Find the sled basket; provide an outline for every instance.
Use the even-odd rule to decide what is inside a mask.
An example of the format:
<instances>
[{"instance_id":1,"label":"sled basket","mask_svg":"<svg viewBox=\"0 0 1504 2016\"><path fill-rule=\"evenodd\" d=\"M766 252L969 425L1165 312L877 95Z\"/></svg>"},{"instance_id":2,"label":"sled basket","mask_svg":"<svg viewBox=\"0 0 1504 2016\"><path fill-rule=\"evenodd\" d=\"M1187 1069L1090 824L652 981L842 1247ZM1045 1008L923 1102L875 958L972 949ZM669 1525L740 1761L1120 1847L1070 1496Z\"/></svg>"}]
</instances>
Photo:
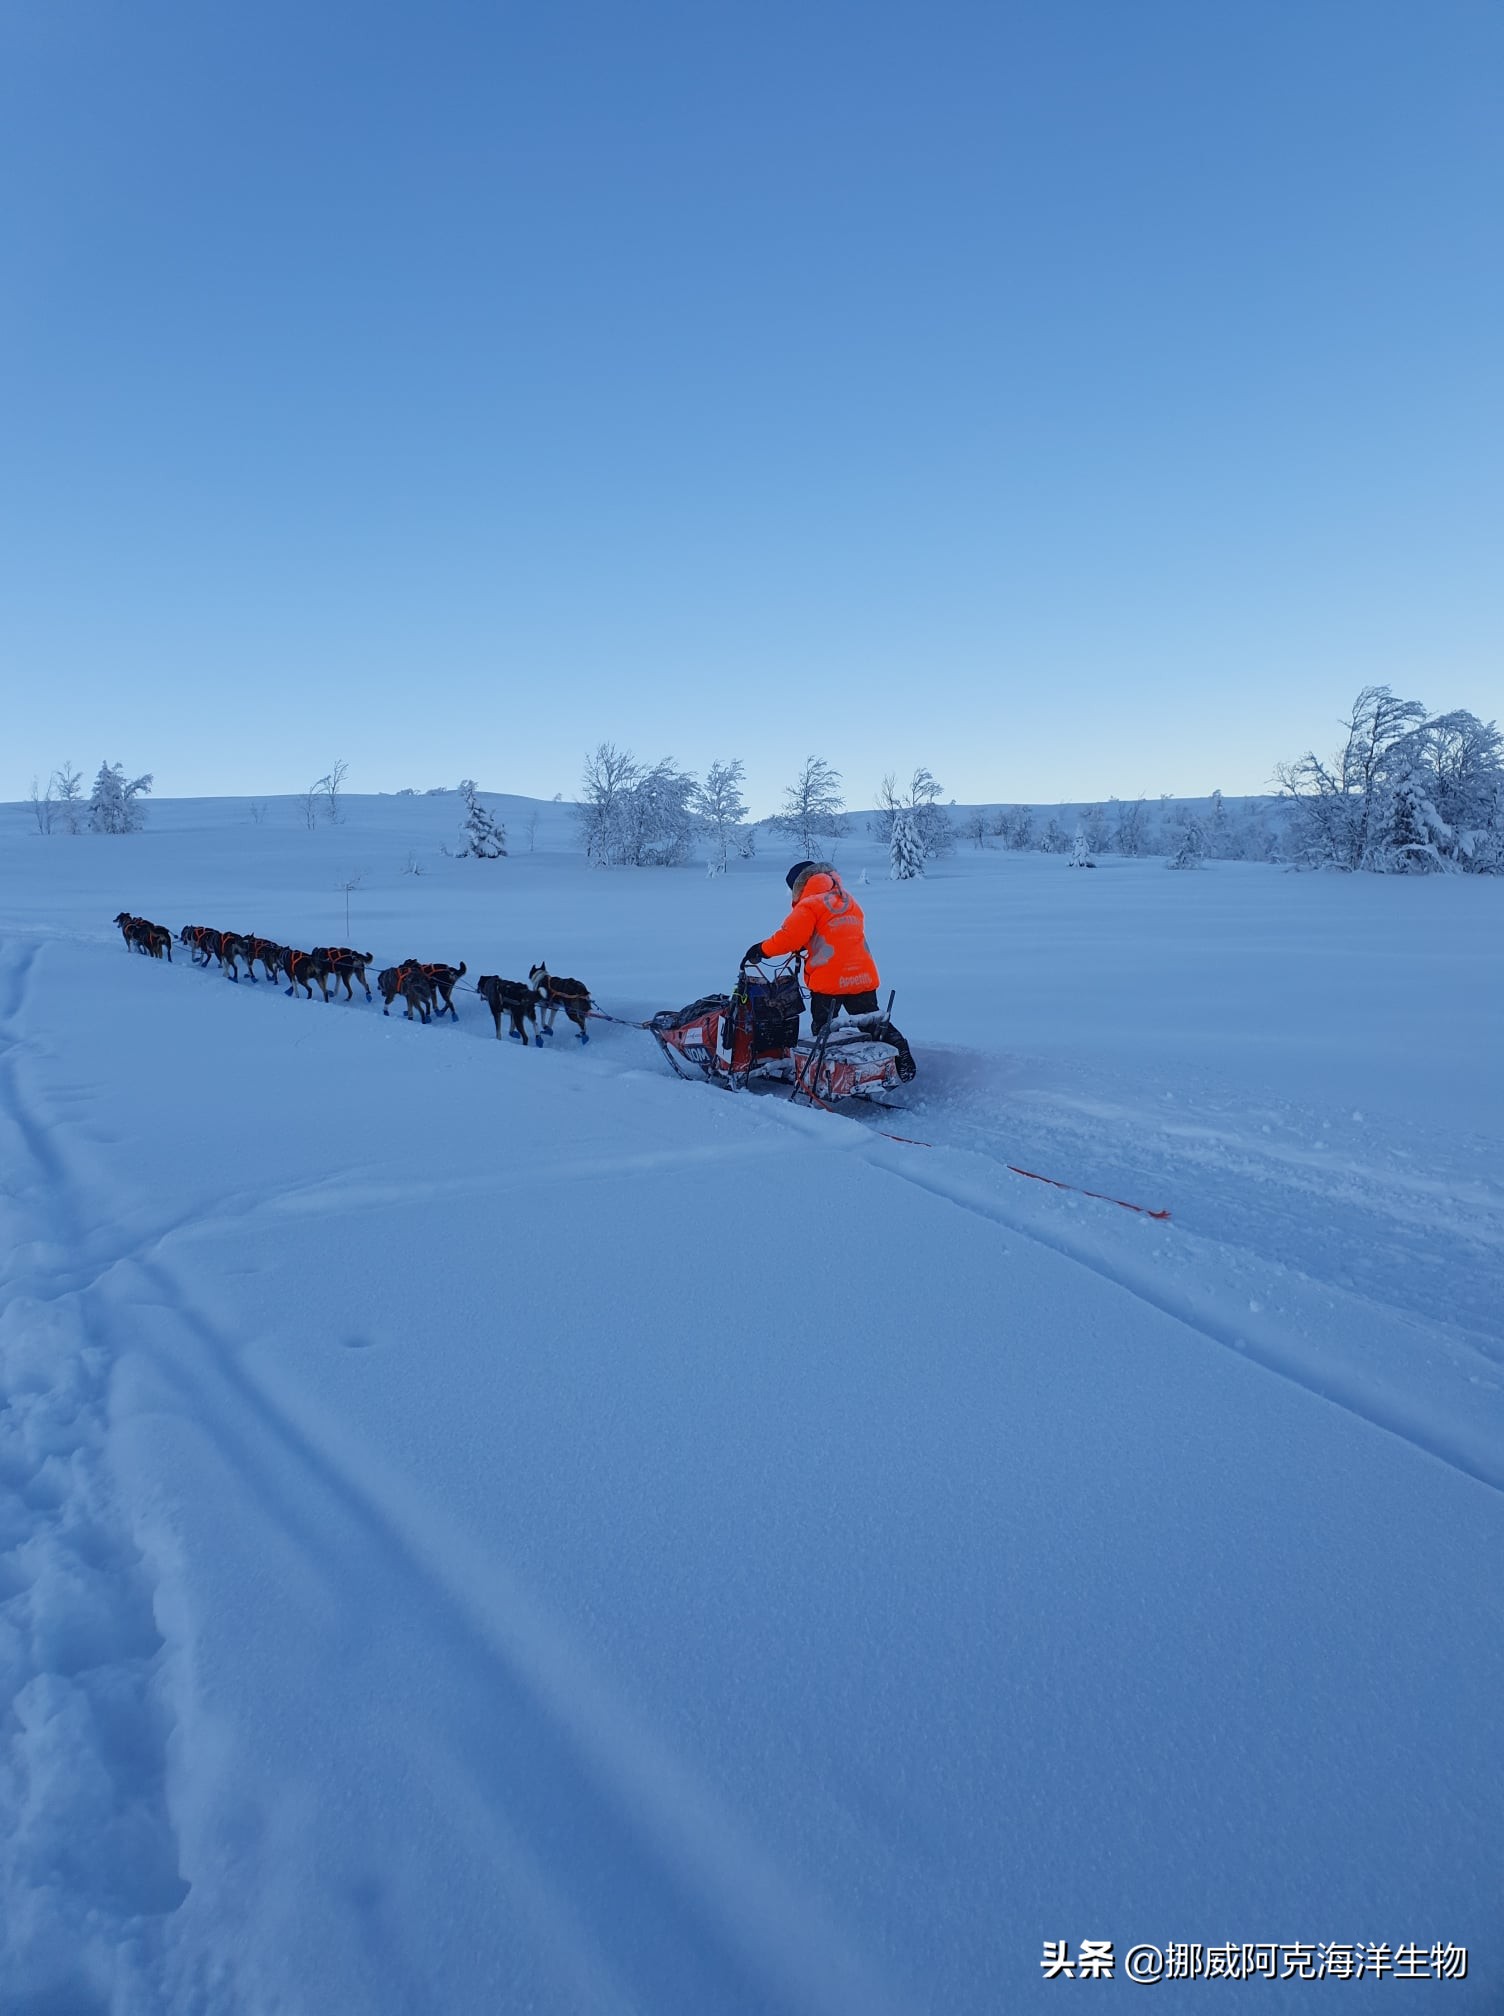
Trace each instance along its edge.
<instances>
[{"instance_id":1,"label":"sled basket","mask_svg":"<svg viewBox=\"0 0 1504 2016\"><path fill-rule=\"evenodd\" d=\"M718 1061L717 1055L723 1022L730 1008L730 999L725 993L701 998L683 1009L659 1011L647 1025L668 1062L679 1075L687 1077L713 1078L717 1075Z\"/></svg>"}]
</instances>

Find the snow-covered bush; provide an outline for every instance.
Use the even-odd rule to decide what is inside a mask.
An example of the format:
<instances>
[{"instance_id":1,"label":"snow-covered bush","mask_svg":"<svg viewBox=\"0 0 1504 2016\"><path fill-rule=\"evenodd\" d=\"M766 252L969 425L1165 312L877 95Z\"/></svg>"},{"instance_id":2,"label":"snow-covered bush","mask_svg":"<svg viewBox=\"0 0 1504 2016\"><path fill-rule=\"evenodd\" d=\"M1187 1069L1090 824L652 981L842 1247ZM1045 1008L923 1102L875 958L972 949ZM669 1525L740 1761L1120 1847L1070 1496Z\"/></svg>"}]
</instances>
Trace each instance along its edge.
<instances>
[{"instance_id":1,"label":"snow-covered bush","mask_svg":"<svg viewBox=\"0 0 1504 2016\"><path fill-rule=\"evenodd\" d=\"M1095 866L1084 827L1078 826L1072 849L1070 866L1077 868L1089 868Z\"/></svg>"},{"instance_id":2,"label":"snow-covered bush","mask_svg":"<svg viewBox=\"0 0 1504 2016\"><path fill-rule=\"evenodd\" d=\"M127 779L120 764L101 763L88 808L90 828L99 833L126 834L138 831L144 824L144 809L137 800L151 792L153 777L150 772L133 780Z\"/></svg>"},{"instance_id":3,"label":"snow-covered bush","mask_svg":"<svg viewBox=\"0 0 1504 2016\"><path fill-rule=\"evenodd\" d=\"M1205 829L1198 815L1188 810L1179 814L1171 836L1173 843L1166 865L1173 869L1200 869L1204 864L1206 849Z\"/></svg>"}]
</instances>

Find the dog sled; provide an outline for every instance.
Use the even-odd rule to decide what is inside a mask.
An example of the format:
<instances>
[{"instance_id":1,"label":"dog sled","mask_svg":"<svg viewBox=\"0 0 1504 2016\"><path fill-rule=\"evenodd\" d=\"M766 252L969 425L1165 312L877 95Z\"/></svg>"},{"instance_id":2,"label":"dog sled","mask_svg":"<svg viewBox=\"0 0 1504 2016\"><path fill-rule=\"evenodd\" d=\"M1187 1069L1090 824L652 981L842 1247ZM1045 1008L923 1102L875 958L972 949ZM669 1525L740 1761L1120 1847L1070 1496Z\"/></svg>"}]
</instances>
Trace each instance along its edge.
<instances>
[{"instance_id":1,"label":"dog sled","mask_svg":"<svg viewBox=\"0 0 1504 2016\"><path fill-rule=\"evenodd\" d=\"M817 1036L800 1036L800 1021L805 1002L795 962L774 973L743 969L732 993L705 996L682 1009L661 1011L646 1024L676 1075L742 1090L754 1079L790 1083L792 1096L827 1106L853 1097L884 1105L900 1086L898 1045L885 1039L889 1017L881 1012L850 1019L834 1016Z\"/></svg>"}]
</instances>

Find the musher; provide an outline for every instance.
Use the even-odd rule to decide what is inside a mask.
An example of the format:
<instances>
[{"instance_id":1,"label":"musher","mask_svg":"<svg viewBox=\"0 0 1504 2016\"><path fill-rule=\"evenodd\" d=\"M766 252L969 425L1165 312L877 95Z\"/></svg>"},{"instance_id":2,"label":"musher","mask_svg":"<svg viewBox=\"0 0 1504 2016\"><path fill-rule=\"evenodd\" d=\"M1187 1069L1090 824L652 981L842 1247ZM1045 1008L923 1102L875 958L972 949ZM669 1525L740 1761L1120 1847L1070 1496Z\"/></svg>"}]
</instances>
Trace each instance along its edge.
<instances>
[{"instance_id":1,"label":"musher","mask_svg":"<svg viewBox=\"0 0 1504 2016\"><path fill-rule=\"evenodd\" d=\"M843 1007L850 1016L878 1016L879 975L865 937L864 914L830 863L800 861L786 875L794 906L775 934L748 947L742 965L804 952L804 979L810 995L812 1032L817 1036ZM908 1042L891 1023L884 1023L873 1035L892 1044L898 1050L897 1075L907 1083L917 1072Z\"/></svg>"}]
</instances>

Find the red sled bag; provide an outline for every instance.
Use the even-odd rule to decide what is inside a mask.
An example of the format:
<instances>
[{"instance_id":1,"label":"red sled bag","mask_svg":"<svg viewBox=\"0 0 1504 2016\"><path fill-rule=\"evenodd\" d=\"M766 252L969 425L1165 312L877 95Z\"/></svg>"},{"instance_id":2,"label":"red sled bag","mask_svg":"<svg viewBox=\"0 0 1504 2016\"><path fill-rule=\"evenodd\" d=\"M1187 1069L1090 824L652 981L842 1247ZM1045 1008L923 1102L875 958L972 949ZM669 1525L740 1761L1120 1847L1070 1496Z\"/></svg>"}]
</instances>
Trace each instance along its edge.
<instances>
[{"instance_id":1,"label":"red sled bag","mask_svg":"<svg viewBox=\"0 0 1504 2016\"><path fill-rule=\"evenodd\" d=\"M668 1062L678 1075L690 1078L713 1079L725 1073L725 1063L719 1056L722 1028L730 1006L730 999L725 993L702 998L678 1011L661 1011L652 1018L648 1026Z\"/></svg>"}]
</instances>

